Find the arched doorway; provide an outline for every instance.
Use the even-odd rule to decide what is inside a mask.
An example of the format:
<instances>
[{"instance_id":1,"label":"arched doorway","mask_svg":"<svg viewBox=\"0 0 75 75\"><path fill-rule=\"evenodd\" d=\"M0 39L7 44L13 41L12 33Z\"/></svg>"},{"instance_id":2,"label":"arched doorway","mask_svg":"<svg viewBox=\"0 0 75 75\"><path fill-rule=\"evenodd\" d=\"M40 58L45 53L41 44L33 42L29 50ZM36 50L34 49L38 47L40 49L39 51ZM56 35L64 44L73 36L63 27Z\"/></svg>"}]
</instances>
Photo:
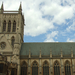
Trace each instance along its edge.
<instances>
[{"instance_id":1,"label":"arched doorway","mask_svg":"<svg viewBox=\"0 0 75 75\"><path fill-rule=\"evenodd\" d=\"M58 62L56 61L55 60L54 67L54 75L60 75L60 67Z\"/></svg>"},{"instance_id":2,"label":"arched doorway","mask_svg":"<svg viewBox=\"0 0 75 75\"><path fill-rule=\"evenodd\" d=\"M49 65L47 61L45 61L43 65L43 75L49 75Z\"/></svg>"},{"instance_id":3,"label":"arched doorway","mask_svg":"<svg viewBox=\"0 0 75 75\"><path fill-rule=\"evenodd\" d=\"M34 61L32 65L32 75L36 75L34 74L38 75L38 65L36 61Z\"/></svg>"},{"instance_id":4,"label":"arched doorway","mask_svg":"<svg viewBox=\"0 0 75 75\"><path fill-rule=\"evenodd\" d=\"M69 61L66 61L65 65L64 69L65 67L65 75L71 75L71 69Z\"/></svg>"},{"instance_id":5,"label":"arched doorway","mask_svg":"<svg viewBox=\"0 0 75 75\"><path fill-rule=\"evenodd\" d=\"M24 61L21 67L21 75L27 75L27 65L25 61Z\"/></svg>"}]
</instances>

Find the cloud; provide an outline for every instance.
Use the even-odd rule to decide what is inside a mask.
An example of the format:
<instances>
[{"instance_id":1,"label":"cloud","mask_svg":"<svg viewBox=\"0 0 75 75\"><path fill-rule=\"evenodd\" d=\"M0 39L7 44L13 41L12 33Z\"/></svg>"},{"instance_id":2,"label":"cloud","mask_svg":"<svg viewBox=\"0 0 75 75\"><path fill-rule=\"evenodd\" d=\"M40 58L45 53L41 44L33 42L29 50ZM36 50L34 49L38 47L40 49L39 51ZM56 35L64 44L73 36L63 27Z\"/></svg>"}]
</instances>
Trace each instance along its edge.
<instances>
[{"instance_id":1,"label":"cloud","mask_svg":"<svg viewBox=\"0 0 75 75\"><path fill-rule=\"evenodd\" d=\"M53 38L57 39L56 35L57 36L58 35L58 31L54 31L50 34L47 34L46 36L46 40L43 42L55 42Z\"/></svg>"},{"instance_id":2,"label":"cloud","mask_svg":"<svg viewBox=\"0 0 75 75\"><path fill-rule=\"evenodd\" d=\"M68 26L66 29L68 32L73 31L75 31L75 20L73 20L73 24Z\"/></svg>"},{"instance_id":3,"label":"cloud","mask_svg":"<svg viewBox=\"0 0 75 75\"><path fill-rule=\"evenodd\" d=\"M25 22L26 26L24 28L24 35L27 36L31 36L33 37L38 36L45 33L48 34L50 34L47 32L49 31L53 33L50 33L52 36L48 35L49 39L48 37L45 41L53 41L53 42L55 41L54 38L57 38L58 41L58 39L54 33L54 37L52 34L53 34L54 30L55 29L56 27L57 26L57 29L59 30L55 30L56 31L58 31L57 33L57 35L59 31L61 29L56 25L58 25L60 25L64 24L63 26L59 26L62 27L65 25L66 26L67 24L68 27L64 29L67 29L63 31L75 30L73 29L75 29L74 22L73 20L73 25L70 25L68 22L68 26L66 20L67 19L72 19L74 17L75 11L75 0L24 0L26 1L22 0L21 1L22 3L22 7L25 19ZM0 5L2 1L4 1L4 9L7 10L17 10L19 9L20 1L21 0L16 0L16 1L14 0L0 0ZM48 17L43 17L43 16L47 16ZM55 26L54 24L55 22ZM63 32L62 30L61 32Z\"/></svg>"},{"instance_id":4,"label":"cloud","mask_svg":"<svg viewBox=\"0 0 75 75\"><path fill-rule=\"evenodd\" d=\"M75 39L71 39L69 38L68 37L67 42L75 42Z\"/></svg>"},{"instance_id":5,"label":"cloud","mask_svg":"<svg viewBox=\"0 0 75 75\"><path fill-rule=\"evenodd\" d=\"M73 8L75 6L62 6L54 2L55 3L51 2L50 5L44 5L41 9L41 11L45 14L43 15L47 15L54 16L54 18L52 22L55 23L60 24L65 23L65 19L69 19L73 17L74 14L72 13L74 13Z\"/></svg>"}]
</instances>

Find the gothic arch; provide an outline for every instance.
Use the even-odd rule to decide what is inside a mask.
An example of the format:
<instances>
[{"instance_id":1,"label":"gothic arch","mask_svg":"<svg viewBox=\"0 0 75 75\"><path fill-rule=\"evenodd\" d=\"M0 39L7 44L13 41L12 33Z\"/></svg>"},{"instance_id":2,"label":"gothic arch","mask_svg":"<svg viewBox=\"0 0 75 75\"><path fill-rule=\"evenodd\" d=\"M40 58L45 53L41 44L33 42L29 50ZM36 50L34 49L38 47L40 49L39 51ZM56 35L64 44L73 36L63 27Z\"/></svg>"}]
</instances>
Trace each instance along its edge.
<instances>
[{"instance_id":1,"label":"gothic arch","mask_svg":"<svg viewBox=\"0 0 75 75\"><path fill-rule=\"evenodd\" d=\"M27 61L22 61L21 66L25 63L28 67L28 64L25 62Z\"/></svg>"},{"instance_id":2,"label":"gothic arch","mask_svg":"<svg viewBox=\"0 0 75 75\"><path fill-rule=\"evenodd\" d=\"M38 67L39 67L39 65L37 61L35 60L34 60L31 65L32 68L34 62L36 62Z\"/></svg>"},{"instance_id":3,"label":"gothic arch","mask_svg":"<svg viewBox=\"0 0 75 75\"><path fill-rule=\"evenodd\" d=\"M3 32L6 31L6 20L4 20L3 23Z\"/></svg>"},{"instance_id":4,"label":"gothic arch","mask_svg":"<svg viewBox=\"0 0 75 75\"><path fill-rule=\"evenodd\" d=\"M64 66L65 75L71 75L71 66L69 65L71 65L70 62L71 61L66 60Z\"/></svg>"},{"instance_id":5,"label":"gothic arch","mask_svg":"<svg viewBox=\"0 0 75 75\"><path fill-rule=\"evenodd\" d=\"M33 61L32 66L32 75L36 75L34 74L38 75L39 71L38 73L39 69L38 71L38 65L37 61Z\"/></svg>"},{"instance_id":6,"label":"gothic arch","mask_svg":"<svg viewBox=\"0 0 75 75\"><path fill-rule=\"evenodd\" d=\"M53 66L54 66L56 62L60 65L59 61L57 60L55 60Z\"/></svg>"},{"instance_id":7,"label":"gothic arch","mask_svg":"<svg viewBox=\"0 0 75 75\"><path fill-rule=\"evenodd\" d=\"M43 63L43 68L42 66L43 74L44 75L49 75L49 65L48 61L45 60Z\"/></svg>"},{"instance_id":8,"label":"gothic arch","mask_svg":"<svg viewBox=\"0 0 75 75\"><path fill-rule=\"evenodd\" d=\"M45 60L42 65L42 68L44 64L46 61L49 66L49 62L46 60Z\"/></svg>"},{"instance_id":9,"label":"gothic arch","mask_svg":"<svg viewBox=\"0 0 75 75\"><path fill-rule=\"evenodd\" d=\"M64 63L64 67L66 63L67 62L71 65L70 61L68 60L67 59Z\"/></svg>"},{"instance_id":10,"label":"gothic arch","mask_svg":"<svg viewBox=\"0 0 75 75\"><path fill-rule=\"evenodd\" d=\"M12 32L16 32L16 21L14 19L13 23L13 27Z\"/></svg>"},{"instance_id":11,"label":"gothic arch","mask_svg":"<svg viewBox=\"0 0 75 75\"><path fill-rule=\"evenodd\" d=\"M11 32L11 21L9 19L8 26L8 32Z\"/></svg>"},{"instance_id":12,"label":"gothic arch","mask_svg":"<svg viewBox=\"0 0 75 75\"><path fill-rule=\"evenodd\" d=\"M26 62L24 60L21 65L21 75L27 75L28 71L28 66Z\"/></svg>"},{"instance_id":13,"label":"gothic arch","mask_svg":"<svg viewBox=\"0 0 75 75\"><path fill-rule=\"evenodd\" d=\"M54 63L53 67L54 73L54 75L60 75L60 65L58 61L56 60Z\"/></svg>"}]
</instances>

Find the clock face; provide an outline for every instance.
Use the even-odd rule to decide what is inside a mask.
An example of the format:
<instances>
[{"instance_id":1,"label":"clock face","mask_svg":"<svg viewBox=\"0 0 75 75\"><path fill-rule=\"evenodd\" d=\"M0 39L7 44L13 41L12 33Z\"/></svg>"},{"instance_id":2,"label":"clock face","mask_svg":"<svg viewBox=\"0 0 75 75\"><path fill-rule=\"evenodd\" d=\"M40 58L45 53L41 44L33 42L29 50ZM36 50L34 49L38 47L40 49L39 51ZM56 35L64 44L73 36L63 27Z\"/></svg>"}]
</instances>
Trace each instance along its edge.
<instances>
[{"instance_id":1,"label":"clock face","mask_svg":"<svg viewBox=\"0 0 75 75\"><path fill-rule=\"evenodd\" d=\"M5 42L1 42L1 49L5 49L6 45L6 43Z\"/></svg>"}]
</instances>

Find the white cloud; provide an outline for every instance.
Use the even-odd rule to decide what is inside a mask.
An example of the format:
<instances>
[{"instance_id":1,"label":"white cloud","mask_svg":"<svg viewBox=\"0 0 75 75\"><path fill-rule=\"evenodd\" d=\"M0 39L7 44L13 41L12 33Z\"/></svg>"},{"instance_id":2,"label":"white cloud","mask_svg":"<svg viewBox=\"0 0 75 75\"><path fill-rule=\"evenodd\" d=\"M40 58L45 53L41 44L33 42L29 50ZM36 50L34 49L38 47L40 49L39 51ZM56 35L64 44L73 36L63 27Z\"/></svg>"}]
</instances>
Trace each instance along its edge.
<instances>
[{"instance_id":1,"label":"white cloud","mask_svg":"<svg viewBox=\"0 0 75 75\"><path fill-rule=\"evenodd\" d=\"M58 35L58 31L53 31L52 33L47 35L46 37L47 37L45 41L43 42L56 42L52 39L55 37L55 40L57 35Z\"/></svg>"},{"instance_id":2,"label":"white cloud","mask_svg":"<svg viewBox=\"0 0 75 75\"><path fill-rule=\"evenodd\" d=\"M73 20L73 24L67 27L66 29L68 32L73 31L75 31L75 20Z\"/></svg>"},{"instance_id":3,"label":"white cloud","mask_svg":"<svg viewBox=\"0 0 75 75\"><path fill-rule=\"evenodd\" d=\"M68 19L72 19L73 15L74 17L75 9L75 0L21 0L22 4L22 7L25 18L25 22L26 26L24 28L25 32L24 30L24 35L29 36L37 36L44 33L48 33L46 32L53 29L56 27L52 24L55 23L59 24L66 23L65 20ZM0 0L0 5L2 1L4 1L4 8L7 10L18 10L20 2L20 0L16 0L16 1L14 0ZM56 35L53 31L49 36L48 34L49 39L48 37L45 41L54 41L53 38L55 38ZM54 18L49 20L48 19L44 18L41 17L46 15L53 16L52 18ZM67 30L70 30L75 29L73 25L72 25L68 27ZM39 5L42 3L44 3L43 5ZM61 6L61 3L63 3L63 6ZM54 33L54 37L53 35ZM58 35L58 32L57 33Z\"/></svg>"},{"instance_id":4,"label":"white cloud","mask_svg":"<svg viewBox=\"0 0 75 75\"><path fill-rule=\"evenodd\" d=\"M54 16L54 18L52 22L59 24L64 23L65 23L65 19L71 19L73 16L73 12L74 14L73 7L75 6L62 6L54 2L54 4L52 1L50 5L44 5L41 9L42 12L43 10L44 14L45 15L49 15Z\"/></svg>"},{"instance_id":5,"label":"white cloud","mask_svg":"<svg viewBox=\"0 0 75 75\"><path fill-rule=\"evenodd\" d=\"M69 38L68 37L67 42L75 42L75 39L71 39Z\"/></svg>"}]
</instances>

